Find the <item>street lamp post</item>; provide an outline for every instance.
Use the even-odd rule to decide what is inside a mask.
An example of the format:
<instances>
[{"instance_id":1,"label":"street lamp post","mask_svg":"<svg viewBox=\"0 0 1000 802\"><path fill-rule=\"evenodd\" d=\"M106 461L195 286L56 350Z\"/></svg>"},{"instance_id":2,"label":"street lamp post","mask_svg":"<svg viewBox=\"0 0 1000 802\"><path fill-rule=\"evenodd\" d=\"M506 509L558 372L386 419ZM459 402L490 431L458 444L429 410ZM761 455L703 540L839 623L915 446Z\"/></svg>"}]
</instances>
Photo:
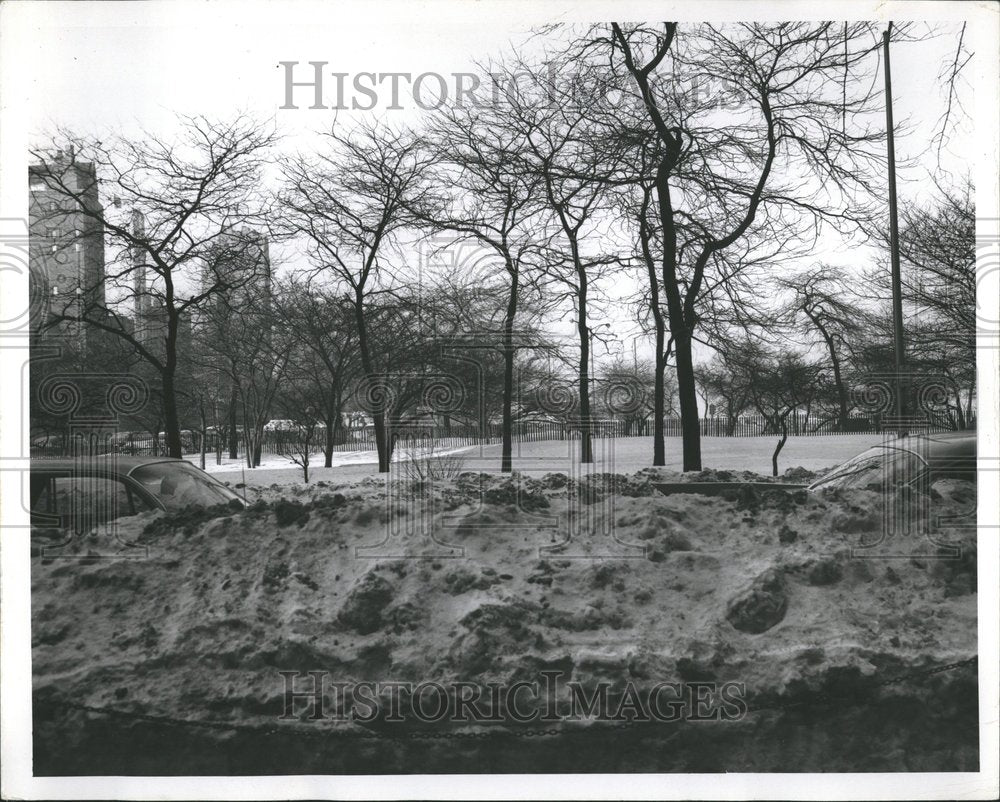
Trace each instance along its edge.
<instances>
[{"instance_id":1,"label":"street lamp post","mask_svg":"<svg viewBox=\"0 0 1000 802\"><path fill-rule=\"evenodd\" d=\"M884 73L886 105L889 212L893 325L894 345L894 361L896 376L896 414L901 426L905 408L903 381L903 373L905 362L901 291L901 274L900 263L894 143L894 124L893 119L890 56L890 34L892 27L892 22L883 33Z\"/></svg>"}]
</instances>

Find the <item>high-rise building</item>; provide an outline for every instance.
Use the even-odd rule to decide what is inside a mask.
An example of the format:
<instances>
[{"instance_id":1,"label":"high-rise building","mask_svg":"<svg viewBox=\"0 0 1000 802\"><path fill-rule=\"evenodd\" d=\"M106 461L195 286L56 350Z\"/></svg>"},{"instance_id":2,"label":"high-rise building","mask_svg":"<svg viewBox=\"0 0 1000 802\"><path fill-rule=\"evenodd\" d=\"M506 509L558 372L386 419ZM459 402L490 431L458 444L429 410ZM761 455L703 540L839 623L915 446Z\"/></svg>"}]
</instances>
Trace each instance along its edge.
<instances>
[{"instance_id":1,"label":"high-rise building","mask_svg":"<svg viewBox=\"0 0 1000 802\"><path fill-rule=\"evenodd\" d=\"M39 295L46 299L35 308L31 327L36 331L58 313L77 315L86 307L90 316L102 314L105 307L105 255L103 229L100 219L103 209L99 197L96 169L92 163L76 161L74 151L58 151L46 162L29 166L29 267ZM83 337L87 327L78 327Z\"/></svg>"},{"instance_id":2,"label":"high-rise building","mask_svg":"<svg viewBox=\"0 0 1000 802\"><path fill-rule=\"evenodd\" d=\"M266 235L244 228L217 238L204 255L200 283L202 291L209 294L205 303L200 306L193 322L196 327L204 321L214 318L218 321L220 313L223 318L233 309L246 313L252 312L264 320L268 320L272 301L272 284L273 276L269 253L269 242Z\"/></svg>"},{"instance_id":3,"label":"high-rise building","mask_svg":"<svg viewBox=\"0 0 1000 802\"><path fill-rule=\"evenodd\" d=\"M216 239L206 256L202 270L202 288L208 290L214 283L226 287L219 292L219 297L224 297L232 304L268 302L271 298L272 272L269 254L269 242L265 234L243 228Z\"/></svg>"}]
</instances>

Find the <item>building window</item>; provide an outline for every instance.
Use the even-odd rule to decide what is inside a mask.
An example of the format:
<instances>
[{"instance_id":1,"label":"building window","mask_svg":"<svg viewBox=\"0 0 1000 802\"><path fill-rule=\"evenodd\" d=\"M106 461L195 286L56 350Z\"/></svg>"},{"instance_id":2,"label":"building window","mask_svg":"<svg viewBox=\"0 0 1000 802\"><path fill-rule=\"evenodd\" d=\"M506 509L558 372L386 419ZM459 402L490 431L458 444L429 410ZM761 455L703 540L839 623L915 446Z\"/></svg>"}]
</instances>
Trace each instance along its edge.
<instances>
[{"instance_id":1,"label":"building window","mask_svg":"<svg viewBox=\"0 0 1000 802\"><path fill-rule=\"evenodd\" d=\"M59 238L61 231L57 228L50 228L48 234L49 238Z\"/></svg>"},{"instance_id":2,"label":"building window","mask_svg":"<svg viewBox=\"0 0 1000 802\"><path fill-rule=\"evenodd\" d=\"M38 180L30 182L30 191L43 191L47 189L46 183L43 181Z\"/></svg>"}]
</instances>

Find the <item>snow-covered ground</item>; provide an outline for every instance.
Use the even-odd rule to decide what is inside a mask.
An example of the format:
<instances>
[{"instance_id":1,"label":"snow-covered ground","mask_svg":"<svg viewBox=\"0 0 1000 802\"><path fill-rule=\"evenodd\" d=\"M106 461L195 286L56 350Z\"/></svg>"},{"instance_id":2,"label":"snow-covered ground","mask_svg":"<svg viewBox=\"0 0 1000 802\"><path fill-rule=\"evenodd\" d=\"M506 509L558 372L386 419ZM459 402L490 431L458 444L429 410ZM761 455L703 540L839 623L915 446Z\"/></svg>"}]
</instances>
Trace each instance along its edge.
<instances>
[{"instance_id":1,"label":"snow-covered ground","mask_svg":"<svg viewBox=\"0 0 1000 802\"><path fill-rule=\"evenodd\" d=\"M260 466L253 469L247 468L244 457L232 459L224 455L220 463L213 452L205 457L205 471L211 473L237 473L243 470L253 473L286 469L301 474L301 467L287 456L272 454L263 455ZM378 465L377 451L369 451L335 452L332 456L332 469L350 465ZM393 462L400 463L412 458L427 456L429 449L397 451L393 456ZM324 455L320 452L310 455L309 466L311 475L315 470L324 470ZM468 447L445 449L433 449L433 455L436 457L471 451L474 447ZM194 465L200 466L200 454L189 454L184 457Z\"/></svg>"},{"instance_id":2,"label":"snow-covered ground","mask_svg":"<svg viewBox=\"0 0 1000 802\"><path fill-rule=\"evenodd\" d=\"M858 435L789 437L779 457L779 470L783 472L790 467L801 467L814 471L833 467L881 441L882 435L862 434ZM763 474L771 473L771 456L777 440L770 437L748 438L703 437L701 442L704 468L752 471ZM232 460L225 457L220 465L216 463L214 453L206 456L206 470L231 484L264 485L302 482L302 469L282 455L266 455L259 468L247 469L242 459ZM554 440L515 444L514 468L530 475L573 471L578 464L577 442ZM652 464L652 439L648 437L596 439L594 472L633 473ZM323 454L314 454L310 461L310 481L345 483L377 475L377 455L375 451L335 452L332 467L323 468ZM499 445L434 450L435 456L463 454L465 471L498 472L501 451ZM666 468L679 471L682 467L681 438L669 438L666 445ZM410 452L398 452L393 456L396 465L410 458ZM189 455L187 459L198 466L199 455Z\"/></svg>"}]
</instances>

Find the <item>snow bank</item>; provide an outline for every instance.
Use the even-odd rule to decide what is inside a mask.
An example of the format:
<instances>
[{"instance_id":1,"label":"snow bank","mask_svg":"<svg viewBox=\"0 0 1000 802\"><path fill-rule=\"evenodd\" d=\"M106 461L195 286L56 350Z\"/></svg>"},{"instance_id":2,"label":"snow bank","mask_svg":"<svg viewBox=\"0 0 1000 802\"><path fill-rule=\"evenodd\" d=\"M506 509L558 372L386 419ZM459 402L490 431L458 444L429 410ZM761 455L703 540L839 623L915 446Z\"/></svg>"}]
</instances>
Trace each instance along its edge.
<instances>
[{"instance_id":1,"label":"snow bank","mask_svg":"<svg viewBox=\"0 0 1000 802\"><path fill-rule=\"evenodd\" d=\"M956 526L931 538L918 532L884 537L883 505L900 501L870 491L741 493L730 498L655 494L651 482L671 474L651 471L574 482L559 474L512 480L471 473L433 487L392 487L375 478L346 487L302 486L255 489L252 508L173 520L155 516L130 519L121 534L153 548L149 560L33 560L33 662L36 708L36 773L81 774L495 771L819 771L974 770L978 735L975 671L966 668L881 687L885 679L965 659L976 654L975 530ZM517 722L436 725L442 740L404 741L361 736L403 732L414 723L284 720L284 672L320 671L336 682L463 682L509 686L549 669L587 688L600 681L648 690L659 683L740 683L747 706L777 707L724 720L616 731L595 721L546 723L556 734L541 738L491 737L519 730ZM938 494L936 511L967 512L971 486L959 483ZM159 723L135 715L213 722L211 729ZM134 718L116 718L63 706L67 703L126 712ZM450 740L445 736L473 732L486 740Z\"/></svg>"}]
</instances>

